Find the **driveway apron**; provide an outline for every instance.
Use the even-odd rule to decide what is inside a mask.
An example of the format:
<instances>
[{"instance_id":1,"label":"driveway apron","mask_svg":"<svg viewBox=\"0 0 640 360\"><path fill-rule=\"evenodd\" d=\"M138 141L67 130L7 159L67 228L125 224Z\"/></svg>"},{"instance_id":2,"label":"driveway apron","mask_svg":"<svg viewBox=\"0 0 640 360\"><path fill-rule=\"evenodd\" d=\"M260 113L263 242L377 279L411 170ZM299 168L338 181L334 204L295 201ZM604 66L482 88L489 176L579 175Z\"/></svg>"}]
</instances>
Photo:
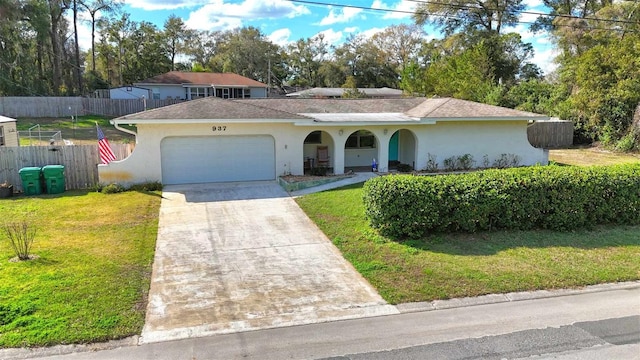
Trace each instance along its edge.
<instances>
[{"instance_id":1,"label":"driveway apron","mask_svg":"<svg viewBox=\"0 0 640 360\"><path fill-rule=\"evenodd\" d=\"M145 324L141 339L144 343L261 329L399 313L395 307L387 304L342 256L338 250L304 213L284 190L274 182L180 185L166 186L163 192L155 257Z\"/></svg>"}]
</instances>

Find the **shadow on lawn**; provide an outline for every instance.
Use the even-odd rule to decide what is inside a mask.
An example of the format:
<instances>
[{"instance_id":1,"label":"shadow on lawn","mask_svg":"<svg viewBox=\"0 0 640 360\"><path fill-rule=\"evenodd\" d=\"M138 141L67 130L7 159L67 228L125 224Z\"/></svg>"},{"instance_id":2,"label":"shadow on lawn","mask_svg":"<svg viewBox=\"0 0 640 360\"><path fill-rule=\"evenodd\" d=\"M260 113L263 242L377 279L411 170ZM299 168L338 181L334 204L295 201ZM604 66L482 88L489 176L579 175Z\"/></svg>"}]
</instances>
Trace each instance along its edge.
<instances>
[{"instance_id":1,"label":"shadow on lawn","mask_svg":"<svg viewBox=\"0 0 640 360\"><path fill-rule=\"evenodd\" d=\"M419 250L453 255L488 256L511 249L520 248L560 248L593 249L612 247L640 246L640 226L619 226L611 227L601 226L591 230L564 232L545 230L484 232L473 234L442 234L430 235L422 239L398 240L394 241Z\"/></svg>"}]
</instances>

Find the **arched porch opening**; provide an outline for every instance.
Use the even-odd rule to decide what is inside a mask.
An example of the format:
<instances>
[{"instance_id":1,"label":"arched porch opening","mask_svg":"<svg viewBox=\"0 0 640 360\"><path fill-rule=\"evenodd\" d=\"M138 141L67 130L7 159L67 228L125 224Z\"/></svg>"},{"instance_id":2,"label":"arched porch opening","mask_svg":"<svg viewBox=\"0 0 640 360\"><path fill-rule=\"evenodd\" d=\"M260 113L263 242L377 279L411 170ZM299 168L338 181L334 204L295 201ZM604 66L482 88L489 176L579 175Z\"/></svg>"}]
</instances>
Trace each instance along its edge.
<instances>
[{"instance_id":1,"label":"arched porch opening","mask_svg":"<svg viewBox=\"0 0 640 360\"><path fill-rule=\"evenodd\" d=\"M410 165L415 171L416 161L416 148L417 142L415 134L411 131L406 129L400 129L392 135L389 141L389 157L388 170L396 170L400 164Z\"/></svg>"},{"instance_id":2,"label":"arched porch opening","mask_svg":"<svg viewBox=\"0 0 640 360\"><path fill-rule=\"evenodd\" d=\"M311 131L305 138L303 145L303 168L305 174L311 174L312 169L319 167L326 167L328 172L333 172L334 161L335 157L335 145L332 136L327 132L320 130Z\"/></svg>"},{"instance_id":3,"label":"arched porch opening","mask_svg":"<svg viewBox=\"0 0 640 360\"><path fill-rule=\"evenodd\" d=\"M378 151L379 147L378 140L372 132L365 129L361 129L351 133L348 137L345 143L344 156L345 172L352 171L356 172L371 171L372 164L374 160L377 162L380 158Z\"/></svg>"}]
</instances>

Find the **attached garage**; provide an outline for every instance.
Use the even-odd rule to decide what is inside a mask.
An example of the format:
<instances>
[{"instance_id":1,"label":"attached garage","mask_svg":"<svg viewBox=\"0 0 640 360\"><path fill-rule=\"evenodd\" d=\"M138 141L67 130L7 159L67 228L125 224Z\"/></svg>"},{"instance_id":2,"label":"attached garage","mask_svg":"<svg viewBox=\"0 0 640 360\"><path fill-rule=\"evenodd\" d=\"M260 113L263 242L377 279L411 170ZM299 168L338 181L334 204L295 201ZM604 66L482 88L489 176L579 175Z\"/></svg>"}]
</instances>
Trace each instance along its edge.
<instances>
[{"instance_id":1,"label":"attached garage","mask_svg":"<svg viewBox=\"0 0 640 360\"><path fill-rule=\"evenodd\" d=\"M273 137L264 135L254 136L220 136L198 137L166 137L161 142L162 184L178 184L220 182L275 180L275 142Z\"/></svg>"}]
</instances>

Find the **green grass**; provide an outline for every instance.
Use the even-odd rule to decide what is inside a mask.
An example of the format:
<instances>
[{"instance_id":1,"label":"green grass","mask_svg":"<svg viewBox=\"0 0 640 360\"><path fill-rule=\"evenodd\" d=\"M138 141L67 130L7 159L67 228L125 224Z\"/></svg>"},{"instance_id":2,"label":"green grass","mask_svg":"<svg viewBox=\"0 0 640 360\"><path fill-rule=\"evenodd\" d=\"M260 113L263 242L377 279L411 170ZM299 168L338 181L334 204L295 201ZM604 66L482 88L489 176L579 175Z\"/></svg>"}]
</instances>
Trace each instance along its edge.
<instances>
[{"instance_id":1,"label":"green grass","mask_svg":"<svg viewBox=\"0 0 640 360\"><path fill-rule=\"evenodd\" d=\"M472 234L441 234L399 242L379 235L367 224L362 203L362 183L330 191L308 195L297 199L299 204L341 251L345 257L380 293L390 303L399 303L472 296L494 293L578 287L593 284L634 280L640 279L640 227L600 227L592 231L563 232L541 231L509 231Z\"/></svg>"},{"instance_id":2,"label":"green grass","mask_svg":"<svg viewBox=\"0 0 640 360\"><path fill-rule=\"evenodd\" d=\"M78 116L77 122L72 121L71 117L65 118L19 118L17 121L17 131L26 131L30 128L36 125L40 125L41 131L61 131L62 135L64 139L73 141L75 145L92 144L97 144L96 122L100 126L108 140L113 143L120 142L128 143L134 141L134 137L131 135L116 129L109 122L111 118L90 115L88 116ZM21 137L20 141L21 145L30 145L28 138ZM135 131L135 126L125 126L123 127ZM44 145L42 144L33 144L36 145Z\"/></svg>"},{"instance_id":3,"label":"green grass","mask_svg":"<svg viewBox=\"0 0 640 360\"><path fill-rule=\"evenodd\" d=\"M549 155L549 159L558 163L568 165L584 166L597 165L609 165L631 163L640 163L640 155L629 153L621 153L609 151L597 148L577 148L573 149L550 150Z\"/></svg>"},{"instance_id":4,"label":"green grass","mask_svg":"<svg viewBox=\"0 0 640 360\"><path fill-rule=\"evenodd\" d=\"M38 228L32 252L38 259L20 262L9 262L15 256L4 234L0 232L0 347L27 347L60 344L94 342L120 338L140 333L143 325L156 237L160 196L156 193L131 192L109 195L84 191L70 191L62 194L0 199L1 226L6 221L26 219Z\"/></svg>"}]
</instances>

